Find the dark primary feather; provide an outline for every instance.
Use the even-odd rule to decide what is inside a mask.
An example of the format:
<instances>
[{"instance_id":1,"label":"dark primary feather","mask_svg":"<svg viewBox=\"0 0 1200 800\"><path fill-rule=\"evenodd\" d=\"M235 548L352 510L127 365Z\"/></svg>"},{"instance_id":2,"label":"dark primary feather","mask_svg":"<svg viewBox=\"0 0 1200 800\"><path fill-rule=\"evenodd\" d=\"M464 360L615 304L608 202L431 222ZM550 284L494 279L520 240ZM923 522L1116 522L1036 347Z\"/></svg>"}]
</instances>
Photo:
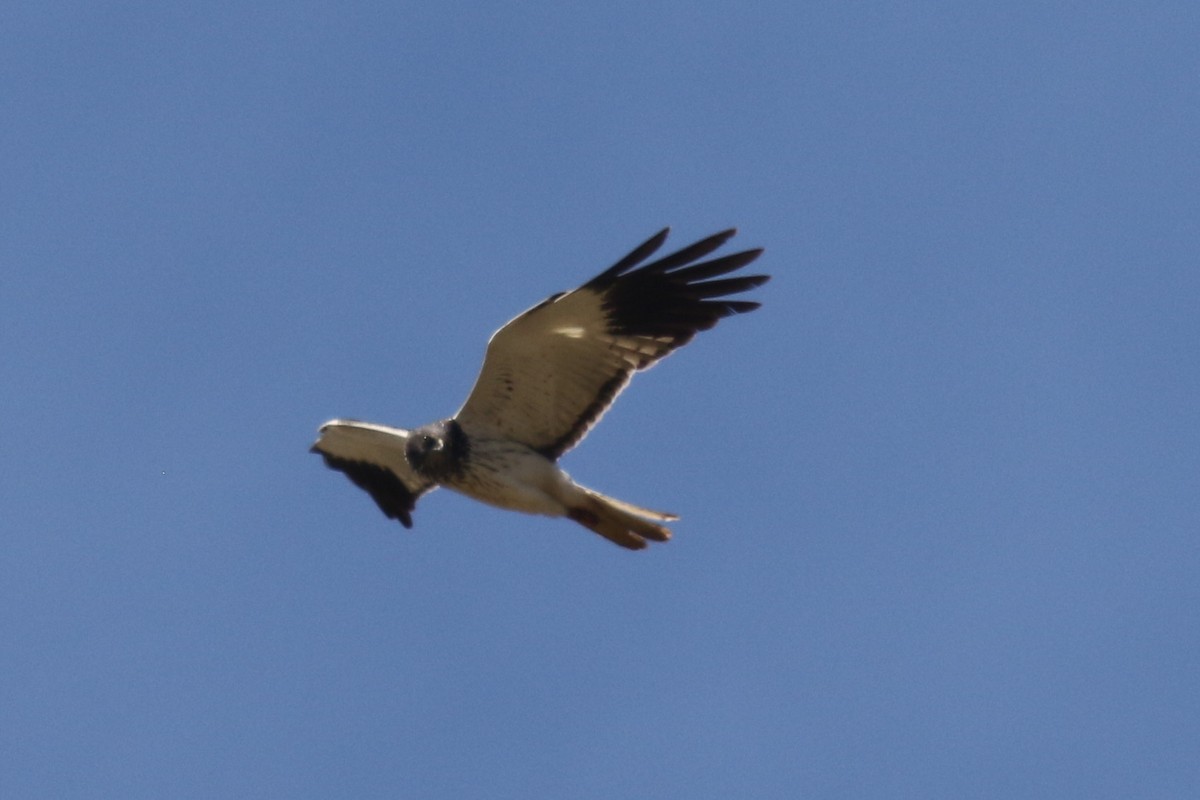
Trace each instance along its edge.
<instances>
[{"instance_id":1,"label":"dark primary feather","mask_svg":"<svg viewBox=\"0 0 1200 800\"><path fill-rule=\"evenodd\" d=\"M627 257L617 264L624 267L619 273L614 267L590 281L583 287L603 293L603 305L611 332L632 337L670 338L637 366L643 368L690 341L698 331L711 329L721 318L754 310L760 306L758 302L726 300L723 296L744 292L757 287L770 280L768 275L755 275L719 280L709 280L735 271L751 263L762 253L762 249L749 250L694 264L692 262L711 253L737 232L734 228L712 236L656 261L629 272L638 263Z\"/></svg>"},{"instance_id":2,"label":"dark primary feather","mask_svg":"<svg viewBox=\"0 0 1200 800\"><path fill-rule=\"evenodd\" d=\"M658 250L666 240L671 228L666 227L640 245L603 273L592 279L588 284L603 280L609 277L618 275L644 260Z\"/></svg>"},{"instance_id":3,"label":"dark primary feather","mask_svg":"<svg viewBox=\"0 0 1200 800\"><path fill-rule=\"evenodd\" d=\"M588 282L583 288L604 289L618 277L646 259L659 249L671 231L669 227L660 231L628 254L611 267ZM697 242L642 268L665 270L694 261L716 250L736 233L736 229L728 229Z\"/></svg>"},{"instance_id":4,"label":"dark primary feather","mask_svg":"<svg viewBox=\"0 0 1200 800\"><path fill-rule=\"evenodd\" d=\"M385 467L367 462L342 458L323 452L315 446L311 450L320 454L328 467L342 472L356 485L368 493L388 518L398 520L406 528L413 528L411 513L415 508L416 500L425 490L414 492L390 470Z\"/></svg>"}]
</instances>

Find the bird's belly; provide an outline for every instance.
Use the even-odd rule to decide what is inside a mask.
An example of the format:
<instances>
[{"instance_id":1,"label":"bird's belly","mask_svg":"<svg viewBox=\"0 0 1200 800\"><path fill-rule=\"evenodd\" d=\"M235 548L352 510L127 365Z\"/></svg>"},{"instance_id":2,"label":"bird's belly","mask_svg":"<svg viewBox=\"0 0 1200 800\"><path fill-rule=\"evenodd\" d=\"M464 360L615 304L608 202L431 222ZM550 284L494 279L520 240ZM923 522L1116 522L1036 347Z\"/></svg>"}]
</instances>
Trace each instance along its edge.
<instances>
[{"instance_id":1,"label":"bird's belly","mask_svg":"<svg viewBox=\"0 0 1200 800\"><path fill-rule=\"evenodd\" d=\"M570 482L565 473L552 462L522 445L502 440L486 440L473 439L467 468L443 483L446 487L493 506L527 513L551 516L563 516L567 509L561 499Z\"/></svg>"}]
</instances>

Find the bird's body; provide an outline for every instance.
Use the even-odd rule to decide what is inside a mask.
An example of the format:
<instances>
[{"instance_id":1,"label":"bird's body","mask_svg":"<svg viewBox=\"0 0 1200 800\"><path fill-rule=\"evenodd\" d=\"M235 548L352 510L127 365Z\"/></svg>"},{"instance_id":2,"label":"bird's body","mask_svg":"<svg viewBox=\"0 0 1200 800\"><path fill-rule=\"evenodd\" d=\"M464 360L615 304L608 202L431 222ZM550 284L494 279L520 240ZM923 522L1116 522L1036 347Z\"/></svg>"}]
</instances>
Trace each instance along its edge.
<instances>
[{"instance_id":1,"label":"bird's body","mask_svg":"<svg viewBox=\"0 0 1200 800\"><path fill-rule=\"evenodd\" d=\"M610 498L576 484L555 462L586 435L637 370L647 368L724 316L756 309L759 303L722 298L764 284L767 275L705 280L734 271L757 258L761 250L748 251L694 264L735 233L728 230L635 270L666 239L666 229L606 271L574 291L554 295L508 323L492 337L481 373L465 404L454 417L411 430L349 420L334 420L323 425L312 449L371 495L384 513L409 528L417 497L440 485L500 508L555 517L568 517L624 547L640 550L648 540L667 541L671 532L660 524L677 516L644 508Z\"/></svg>"},{"instance_id":2,"label":"bird's body","mask_svg":"<svg viewBox=\"0 0 1200 800\"><path fill-rule=\"evenodd\" d=\"M470 442L470 448L448 459L445 469L430 466L431 458L426 458L424 469L417 470L442 485L494 506L534 514L562 517L566 513L572 484L564 472L552 461L516 441L484 435L472 435L459 426L459 435ZM408 448L415 451L414 443L421 441L410 435ZM456 424L452 419L434 426ZM422 435L420 428L413 434Z\"/></svg>"}]
</instances>

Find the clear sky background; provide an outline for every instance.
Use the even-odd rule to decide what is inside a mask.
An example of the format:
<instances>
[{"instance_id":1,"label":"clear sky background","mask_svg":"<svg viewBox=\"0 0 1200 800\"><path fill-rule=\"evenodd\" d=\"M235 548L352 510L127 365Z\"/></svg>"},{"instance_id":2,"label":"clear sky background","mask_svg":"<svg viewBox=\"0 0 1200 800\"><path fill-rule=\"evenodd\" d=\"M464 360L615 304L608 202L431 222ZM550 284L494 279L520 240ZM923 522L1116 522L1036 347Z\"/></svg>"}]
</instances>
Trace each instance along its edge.
<instances>
[{"instance_id":1,"label":"clear sky background","mask_svg":"<svg viewBox=\"0 0 1200 800\"><path fill-rule=\"evenodd\" d=\"M7 798L730 798L1187 798L1200 796L1200 19L1195 3L268 3L8 3L0 12L0 444L0 796ZM343 415L412 427L453 413L473 382L489 333L546 295L579 284L668 223L676 246L736 224L735 247L765 246L762 310L724 323L638 380L565 466L580 481L627 500L681 513L671 544L626 553L571 523L501 512L443 491L422 499L408 533L307 450L321 421Z\"/></svg>"}]
</instances>

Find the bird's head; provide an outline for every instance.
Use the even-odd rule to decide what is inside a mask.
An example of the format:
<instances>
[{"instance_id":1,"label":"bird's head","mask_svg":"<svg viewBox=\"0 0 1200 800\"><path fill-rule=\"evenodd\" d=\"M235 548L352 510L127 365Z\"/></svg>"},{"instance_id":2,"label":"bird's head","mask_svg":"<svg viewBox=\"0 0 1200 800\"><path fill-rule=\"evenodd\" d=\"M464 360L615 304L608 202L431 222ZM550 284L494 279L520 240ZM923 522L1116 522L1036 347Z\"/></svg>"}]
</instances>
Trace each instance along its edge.
<instances>
[{"instance_id":1,"label":"bird's head","mask_svg":"<svg viewBox=\"0 0 1200 800\"><path fill-rule=\"evenodd\" d=\"M417 472L435 479L455 471L461 466L460 459L463 454L459 441L462 437L461 430L454 421L448 420L424 426L410 432L405 448L406 457L410 464Z\"/></svg>"},{"instance_id":2,"label":"bird's head","mask_svg":"<svg viewBox=\"0 0 1200 800\"><path fill-rule=\"evenodd\" d=\"M426 427L410 432L405 448L406 457L416 471L422 471L431 459L435 462L445 453L445 442L443 437Z\"/></svg>"}]
</instances>

